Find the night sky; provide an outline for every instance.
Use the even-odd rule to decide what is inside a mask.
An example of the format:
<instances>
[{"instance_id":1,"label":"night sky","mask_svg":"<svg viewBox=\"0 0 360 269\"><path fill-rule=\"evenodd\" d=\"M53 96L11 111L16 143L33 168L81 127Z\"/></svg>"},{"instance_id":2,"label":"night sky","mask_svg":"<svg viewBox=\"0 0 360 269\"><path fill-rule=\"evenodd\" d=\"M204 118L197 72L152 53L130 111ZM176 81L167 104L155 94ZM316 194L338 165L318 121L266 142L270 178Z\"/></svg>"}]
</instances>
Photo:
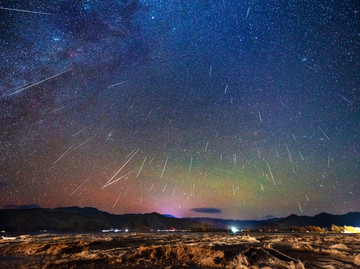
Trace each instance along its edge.
<instances>
[{"instance_id":1,"label":"night sky","mask_svg":"<svg viewBox=\"0 0 360 269\"><path fill-rule=\"evenodd\" d=\"M356 0L243 0L172 1L150 0L71 0L37 1L4 0L0 4L0 208L35 205L50 208L64 206L90 206L116 214L155 212L182 217L202 216L241 219L260 219L271 216L282 217L292 214L313 215L324 211L339 214L360 210L360 3Z\"/></svg>"}]
</instances>

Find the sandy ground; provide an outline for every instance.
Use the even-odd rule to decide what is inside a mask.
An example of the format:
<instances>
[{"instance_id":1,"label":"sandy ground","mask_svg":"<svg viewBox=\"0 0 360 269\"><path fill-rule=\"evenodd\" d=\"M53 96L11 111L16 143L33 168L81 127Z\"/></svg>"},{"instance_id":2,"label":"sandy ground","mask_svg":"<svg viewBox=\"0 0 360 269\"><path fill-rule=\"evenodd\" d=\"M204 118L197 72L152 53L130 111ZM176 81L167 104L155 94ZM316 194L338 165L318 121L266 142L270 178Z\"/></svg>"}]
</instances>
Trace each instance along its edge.
<instances>
[{"instance_id":1,"label":"sandy ground","mask_svg":"<svg viewBox=\"0 0 360 269\"><path fill-rule=\"evenodd\" d=\"M325 234L321 235L301 234L246 234L242 233L235 235L228 233L129 233L125 234L66 234L62 235L50 234L45 234L34 236L24 235L15 240L0 240L0 268L140 268L328 268L360 268L360 235L337 235Z\"/></svg>"}]
</instances>

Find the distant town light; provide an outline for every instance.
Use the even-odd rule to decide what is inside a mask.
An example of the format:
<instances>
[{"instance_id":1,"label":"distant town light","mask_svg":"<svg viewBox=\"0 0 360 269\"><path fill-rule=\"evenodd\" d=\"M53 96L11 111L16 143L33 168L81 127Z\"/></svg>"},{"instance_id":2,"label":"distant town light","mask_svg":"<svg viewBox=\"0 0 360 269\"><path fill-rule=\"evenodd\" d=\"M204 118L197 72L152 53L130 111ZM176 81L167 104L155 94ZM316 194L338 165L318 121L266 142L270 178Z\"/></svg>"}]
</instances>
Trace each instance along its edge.
<instances>
[{"instance_id":1,"label":"distant town light","mask_svg":"<svg viewBox=\"0 0 360 269\"><path fill-rule=\"evenodd\" d=\"M231 229L230 229L232 233L236 234L238 232L240 232L238 231L240 230L235 227L231 227Z\"/></svg>"},{"instance_id":2,"label":"distant town light","mask_svg":"<svg viewBox=\"0 0 360 269\"><path fill-rule=\"evenodd\" d=\"M112 229L105 229L101 231L104 233L109 233L115 231Z\"/></svg>"}]
</instances>

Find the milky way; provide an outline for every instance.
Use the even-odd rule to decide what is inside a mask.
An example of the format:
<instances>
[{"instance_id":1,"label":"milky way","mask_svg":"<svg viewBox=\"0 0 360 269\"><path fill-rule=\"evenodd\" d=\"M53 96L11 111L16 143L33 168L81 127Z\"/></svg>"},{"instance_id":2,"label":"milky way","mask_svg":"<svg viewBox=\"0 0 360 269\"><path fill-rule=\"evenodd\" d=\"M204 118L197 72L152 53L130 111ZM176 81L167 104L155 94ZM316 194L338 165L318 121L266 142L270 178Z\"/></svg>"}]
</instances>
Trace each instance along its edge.
<instances>
[{"instance_id":1,"label":"milky way","mask_svg":"<svg viewBox=\"0 0 360 269\"><path fill-rule=\"evenodd\" d=\"M35 205L43 207L76 206L91 206L113 213L139 213L155 211L180 217L191 216L206 216L241 219L259 219L268 216L285 216L293 213L311 215L324 211L339 214L360 210L360 5L355 1L236 0L184 1L126 0L110 1L78 0L0 1L0 192L0 207Z\"/></svg>"}]
</instances>

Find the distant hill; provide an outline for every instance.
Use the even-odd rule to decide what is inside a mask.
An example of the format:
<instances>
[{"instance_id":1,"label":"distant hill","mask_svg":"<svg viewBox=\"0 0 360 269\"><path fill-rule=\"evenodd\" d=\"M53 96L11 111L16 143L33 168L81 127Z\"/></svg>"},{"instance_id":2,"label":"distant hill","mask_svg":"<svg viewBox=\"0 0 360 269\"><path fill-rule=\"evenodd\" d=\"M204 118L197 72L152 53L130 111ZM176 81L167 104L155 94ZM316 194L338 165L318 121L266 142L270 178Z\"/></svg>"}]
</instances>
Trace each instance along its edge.
<instances>
[{"instance_id":1,"label":"distant hill","mask_svg":"<svg viewBox=\"0 0 360 269\"><path fill-rule=\"evenodd\" d=\"M293 214L285 218L275 218L264 220L256 221L258 220L230 220L207 218L193 218L189 219L197 222L204 223L208 224L215 228L220 229L227 229L233 226L239 229L258 229L262 228L279 229L284 229L295 226L303 227L308 226L316 226L324 228L331 228L331 225L334 224L340 226L348 225L349 226L360 226L360 212L351 212L344 215L334 215L326 213L321 213L312 217L308 216L298 216Z\"/></svg>"},{"instance_id":2,"label":"distant hill","mask_svg":"<svg viewBox=\"0 0 360 269\"><path fill-rule=\"evenodd\" d=\"M163 230L168 229L187 230L199 227L199 223L193 221L167 217L157 213L141 214L132 214L116 215L107 213L94 208L64 207L66 208L45 209L41 208L21 209L4 209L0 210L0 229L8 231L19 231L36 232L41 230L71 232L84 232L99 231L103 229L128 229L140 231Z\"/></svg>"},{"instance_id":3,"label":"distant hill","mask_svg":"<svg viewBox=\"0 0 360 269\"><path fill-rule=\"evenodd\" d=\"M330 228L332 224L340 226L348 225L351 226L360 226L360 212L350 212L344 215L334 215L323 212L319 214L312 217L306 216L298 216L293 214L285 218L265 221L262 225L264 227L282 229L287 228L293 226L297 226L302 227L311 225L320 227L325 228L325 227Z\"/></svg>"},{"instance_id":4,"label":"distant hill","mask_svg":"<svg viewBox=\"0 0 360 269\"><path fill-rule=\"evenodd\" d=\"M80 214L90 217L94 217L98 215L104 214L108 214L109 216L109 213L98 210L97 208L89 207L79 208L81 207L72 206L74 207L61 207L53 209L51 210L56 211L62 211L71 213Z\"/></svg>"},{"instance_id":5,"label":"distant hill","mask_svg":"<svg viewBox=\"0 0 360 269\"><path fill-rule=\"evenodd\" d=\"M28 232L36 232L43 230L65 232L95 232L105 229L128 229L134 231L169 230L167 229L188 230L201 230L210 228L221 229L229 229L229 227L234 226L239 229L261 229L259 228L284 229L294 226L298 226L302 227L311 225L330 228L332 224L340 226L348 225L353 226L360 226L360 212L353 212L343 215L333 215L326 213L322 213L313 217L292 215L285 218L276 218L265 220L230 220L207 218L176 218L172 216L165 216L157 213L116 215L101 211L95 208L89 207L82 208L76 207L62 207L53 209L36 208L18 209L0 209L0 230Z\"/></svg>"}]
</instances>

